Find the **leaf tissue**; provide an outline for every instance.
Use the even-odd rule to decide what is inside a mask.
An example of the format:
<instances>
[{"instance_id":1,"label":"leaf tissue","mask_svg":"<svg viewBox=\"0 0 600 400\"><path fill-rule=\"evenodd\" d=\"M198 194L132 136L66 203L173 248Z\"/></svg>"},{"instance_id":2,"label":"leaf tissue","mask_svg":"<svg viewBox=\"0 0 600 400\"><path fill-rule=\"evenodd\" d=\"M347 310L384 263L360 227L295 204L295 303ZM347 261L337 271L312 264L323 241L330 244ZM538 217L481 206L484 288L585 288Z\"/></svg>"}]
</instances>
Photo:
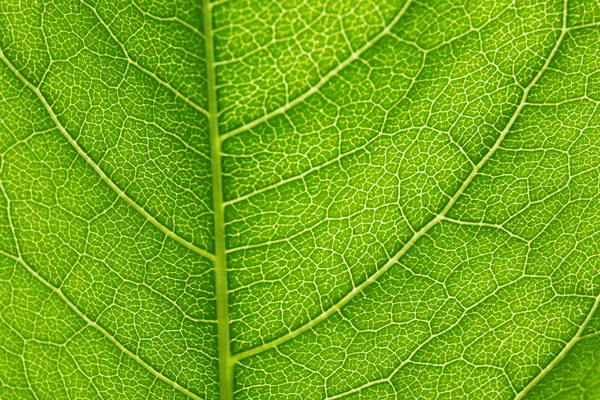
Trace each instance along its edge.
<instances>
[{"instance_id":1,"label":"leaf tissue","mask_svg":"<svg viewBox=\"0 0 600 400\"><path fill-rule=\"evenodd\" d=\"M600 399L600 2L593 0L1 0L0 5L0 399L276 399L280 400L455 399Z\"/></svg>"}]
</instances>

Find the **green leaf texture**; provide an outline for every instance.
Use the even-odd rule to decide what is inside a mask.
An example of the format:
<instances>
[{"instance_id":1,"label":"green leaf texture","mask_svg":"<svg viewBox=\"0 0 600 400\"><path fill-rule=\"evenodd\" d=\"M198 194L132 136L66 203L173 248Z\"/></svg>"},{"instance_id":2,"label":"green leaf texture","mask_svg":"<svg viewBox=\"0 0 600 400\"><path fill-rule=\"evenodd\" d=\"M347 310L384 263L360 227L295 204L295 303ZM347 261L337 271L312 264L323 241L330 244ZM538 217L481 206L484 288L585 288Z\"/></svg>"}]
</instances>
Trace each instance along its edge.
<instances>
[{"instance_id":1,"label":"green leaf texture","mask_svg":"<svg viewBox=\"0 0 600 400\"><path fill-rule=\"evenodd\" d=\"M593 0L203 0L1 0L0 5L0 399L415 399L600 399L600 63L600 2Z\"/></svg>"}]
</instances>

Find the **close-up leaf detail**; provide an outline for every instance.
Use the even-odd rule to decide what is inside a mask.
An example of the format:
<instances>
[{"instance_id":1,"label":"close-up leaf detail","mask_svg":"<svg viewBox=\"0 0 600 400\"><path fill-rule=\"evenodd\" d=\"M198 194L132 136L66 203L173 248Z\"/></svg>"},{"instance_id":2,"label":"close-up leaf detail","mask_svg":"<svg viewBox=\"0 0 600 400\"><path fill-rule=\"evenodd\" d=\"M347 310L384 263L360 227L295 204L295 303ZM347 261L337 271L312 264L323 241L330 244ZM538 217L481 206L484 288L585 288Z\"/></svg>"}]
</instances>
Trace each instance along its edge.
<instances>
[{"instance_id":1,"label":"close-up leaf detail","mask_svg":"<svg viewBox=\"0 0 600 400\"><path fill-rule=\"evenodd\" d=\"M180 399L213 400L517 399L600 400L600 2L594 0L4 0L0 1L0 399Z\"/></svg>"}]
</instances>

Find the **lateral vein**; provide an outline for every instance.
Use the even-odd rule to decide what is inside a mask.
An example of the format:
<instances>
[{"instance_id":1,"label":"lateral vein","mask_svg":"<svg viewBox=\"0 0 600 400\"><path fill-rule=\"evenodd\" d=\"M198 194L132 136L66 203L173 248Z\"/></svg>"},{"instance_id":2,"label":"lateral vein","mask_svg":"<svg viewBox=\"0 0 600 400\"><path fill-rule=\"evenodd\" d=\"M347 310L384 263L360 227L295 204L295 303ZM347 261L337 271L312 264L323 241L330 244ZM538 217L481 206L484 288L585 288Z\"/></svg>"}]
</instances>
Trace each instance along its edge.
<instances>
[{"instance_id":1,"label":"lateral vein","mask_svg":"<svg viewBox=\"0 0 600 400\"><path fill-rule=\"evenodd\" d=\"M396 16L392 20L389 24L384 27L381 31L343 61L321 78L317 83L304 93L280 107L252 121L221 135L220 140L223 141L245 131L246 131L266 121L277 115L282 114L320 90L323 86L350 64L361 56L378 42L385 36L390 33L392 28L396 25L406 12L413 0L407 0Z\"/></svg>"},{"instance_id":2,"label":"lateral vein","mask_svg":"<svg viewBox=\"0 0 600 400\"><path fill-rule=\"evenodd\" d=\"M141 366L152 374L157 378L171 386L177 390L195 400L203 400L203 399L178 383L164 375L150 365L140 357L128 349L122 344L112 335L96 322L87 317L59 288L54 286L40 275L21 258L0 250L0 254L20 264L25 269L38 281L54 293L74 312L89 325L103 335L125 354L136 361Z\"/></svg>"},{"instance_id":3,"label":"lateral vein","mask_svg":"<svg viewBox=\"0 0 600 400\"><path fill-rule=\"evenodd\" d=\"M68 132L62 124L44 96L39 89L26 79L6 57L0 48L0 58L14 74L18 77L20 81L36 95L50 116L57 128L74 149L111 189L122 199L141 214L153 225L157 228L164 234L181 244L190 250L210 260L214 260L214 255L180 236L165 226L138 204L113 182L99 166L79 145Z\"/></svg>"},{"instance_id":4,"label":"lateral vein","mask_svg":"<svg viewBox=\"0 0 600 400\"><path fill-rule=\"evenodd\" d=\"M559 48L568 30L563 26L560 34L548 57L536 75L524 90L519 103L515 111L493 145L483 158L476 164L470 173L439 214L415 233L407 243L379 269L330 308L315 318L303 325L278 338L264 344L237 354L232 357L235 362L260 353L284 343L310 329L340 310L357 295L383 275L423 236L432 228L444 219L446 215L464 192L481 169L498 149L525 106L529 92L535 86L550 64Z\"/></svg>"},{"instance_id":5,"label":"lateral vein","mask_svg":"<svg viewBox=\"0 0 600 400\"><path fill-rule=\"evenodd\" d=\"M569 353L574 346L582 337L582 335L588 325L595 314L600 304L600 295L598 295L595 300L592 307L588 313L584 321L576 333L555 358L537 375L514 397L514 400L520 400L544 377Z\"/></svg>"},{"instance_id":6,"label":"lateral vein","mask_svg":"<svg viewBox=\"0 0 600 400\"><path fill-rule=\"evenodd\" d=\"M178 90L176 89L170 84L162 79L155 73L142 66L130 57L124 45L114 34L108 25L99 14L95 8L83 0L79 1L91 11L99 22L105 29L109 35L121 49L127 61L143 73L151 77L162 86L166 88L179 98L198 111L207 116L208 116L208 112L198 104L187 97Z\"/></svg>"},{"instance_id":7,"label":"lateral vein","mask_svg":"<svg viewBox=\"0 0 600 400\"><path fill-rule=\"evenodd\" d=\"M556 357L515 396L514 400L520 400L567 355L573 347L581 338L586 328L595 314L600 303L600 294L596 297L592 307L588 313L584 321L576 333ZM548 60L544 65L543 69L539 75L547 68L552 58L553 58L569 30L568 23L568 0L564 0L563 7L563 21L561 33L553 50Z\"/></svg>"}]
</instances>

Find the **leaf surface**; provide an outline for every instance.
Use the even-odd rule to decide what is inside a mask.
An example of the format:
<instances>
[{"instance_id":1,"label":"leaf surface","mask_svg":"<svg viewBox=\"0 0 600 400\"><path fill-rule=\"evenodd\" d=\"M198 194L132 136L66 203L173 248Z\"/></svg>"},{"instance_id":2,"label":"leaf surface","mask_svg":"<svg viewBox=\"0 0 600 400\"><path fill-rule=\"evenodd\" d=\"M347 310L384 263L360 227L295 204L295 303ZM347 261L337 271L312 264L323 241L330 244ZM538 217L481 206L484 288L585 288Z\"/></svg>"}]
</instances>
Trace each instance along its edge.
<instances>
[{"instance_id":1,"label":"leaf surface","mask_svg":"<svg viewBox=\"0 0 600 400\"><path fill-rule=\"evenodd\" d=\"M600 313L600 76L600 6L596 0L372 1L133 0L4 0L0 5L0 399L154 398L159 399L594 399L600 397Z\"/></svg>"}]
</instances>

